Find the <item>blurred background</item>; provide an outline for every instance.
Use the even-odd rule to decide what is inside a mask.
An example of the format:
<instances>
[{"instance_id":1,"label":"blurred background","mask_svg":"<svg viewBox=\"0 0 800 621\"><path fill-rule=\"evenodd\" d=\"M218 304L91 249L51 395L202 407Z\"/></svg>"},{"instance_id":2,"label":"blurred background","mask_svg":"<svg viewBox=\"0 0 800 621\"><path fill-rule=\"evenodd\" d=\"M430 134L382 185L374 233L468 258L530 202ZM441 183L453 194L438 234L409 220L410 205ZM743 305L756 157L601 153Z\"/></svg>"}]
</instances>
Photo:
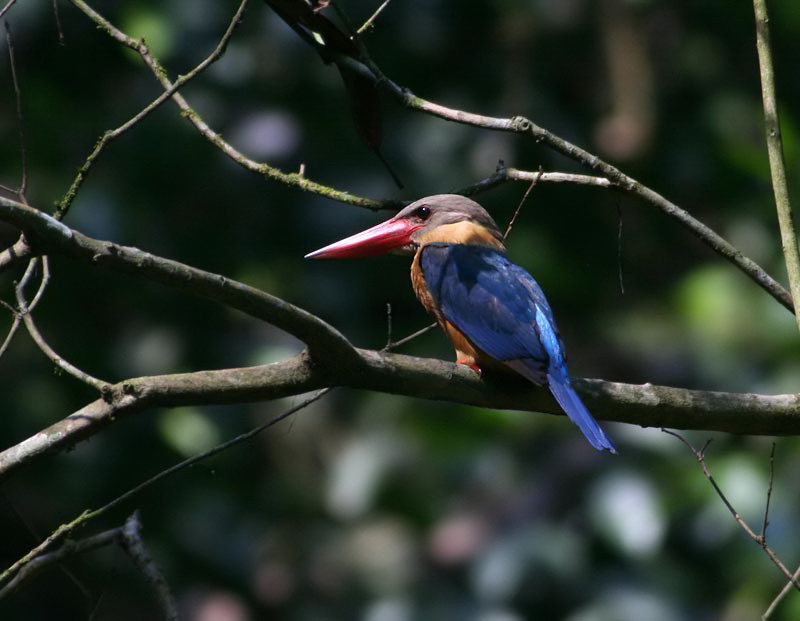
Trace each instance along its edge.
<instances>
[{"instance_id":1,"label":"blurred background","mask_svg":"<svg viewBox=\"0 0 800 621\"><path fill-rule=\"evenodd\" d=\"M759 618L786 581L728 514L685 445L660 431L606 423L619 456L596 453L564 417L497 411L341 389L253 440L161 483L78 535L116 526L138 508L145 540L189 619L202 621L362 619L366 621L455 620L741 620ZM784 277L764 144L752 6L723 0L543 0L470 3L393 1L364 38L373 58L393 81L443 105L496 116L522 115L605 158L702 219L783 281ZM800 370L797 330L789 313L675 223L644 204L597 188L537 185L509 238L510 255L536 276L554 307L576 376L743 392L798 392ZM348 262L305 262L303 254L387 217L291 189L244 170L207 142L168 103L108 148L84 184L65 222L87 234L134 246L251 284L318 314L362 347L381 348L387 339L387 304L391 304L393 337L399 338L429 323L408 282L409 260L395 256ZM199 114L246 155L365 197L405 199L449 191L490 176L499 162L530 171L579 171L575 164L526 139L449 123L384 102L383 152L406 185L401 191L355 133L341 79L263 3L253 1L224 58L182 91ZM35 318L56 351L93 375L113 382L132 376L266 363L299 352L300 343L264 323L164 287L56 257L51 282ZM63 45L51 4L26 2L9 9L25 122L30 203L47 209L60 199L102 132L127 121L159 93L158 84L136 56L112 41L71 4L58 5ZM98 507L150 475L258 424L298 402L300 397L279 402L147 412L124 421L67 453L43 459L6 480L0 490L0 557L5 567L83 509ZM2 619L156 619L161 615L153 592L119 549L106 547L45 571L0 604ZM143 37L172 77L189 70L214 48L237 4L207 0L104 2L94 7L132 36ZM96 398L92 391L63 375L20 332L0 361L0 439L7 448ZM698 448L709 439L708 464L736 509L758 530L763 516L773 438L686 433ZM798 146L800 5L794 0L770 2L779 104L793 195L798 198ZM778 438L768 541L790 568L800 556L799 441ZM0 183L18 186L21 172L18 127L7 51L0 66ZM504 227L524 193L526 184L509 184L476 197ZM402 353L453 359L446 337L433 331L402 348ZM800 619L800 595L790 592L772 619ZM348 0L341 3L357 25L380 3ZM0 297L10 304L19 269L0 274ZM2 245L15 241L17 232L0 223ZM0 307L0 340L12 320Z\"/></svg>"}]
</instances>

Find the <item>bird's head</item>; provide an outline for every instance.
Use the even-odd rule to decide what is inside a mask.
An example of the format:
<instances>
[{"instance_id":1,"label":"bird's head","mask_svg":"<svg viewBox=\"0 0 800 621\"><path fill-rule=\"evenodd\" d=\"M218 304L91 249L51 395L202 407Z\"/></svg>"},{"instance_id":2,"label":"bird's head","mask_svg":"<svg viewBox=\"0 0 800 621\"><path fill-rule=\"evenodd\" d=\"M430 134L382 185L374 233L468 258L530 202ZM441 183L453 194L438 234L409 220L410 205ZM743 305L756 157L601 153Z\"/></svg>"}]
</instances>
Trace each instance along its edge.
<instances>
[{"instance_id":1,"label":"bird's head","mask_svg":"<svg viewBox=\"0 0 800 621\"><path fill-rule=\"evenodd\" d=\"M308 254L305 258L359 258L389 253L404 254L413 254L419 247L429 243L445 243L487 246L504 250L503 235L487 211L474 201L461 195L442 194L422 198L405 207L394 217L382 223Z\"/></svg>"}]
</instances>

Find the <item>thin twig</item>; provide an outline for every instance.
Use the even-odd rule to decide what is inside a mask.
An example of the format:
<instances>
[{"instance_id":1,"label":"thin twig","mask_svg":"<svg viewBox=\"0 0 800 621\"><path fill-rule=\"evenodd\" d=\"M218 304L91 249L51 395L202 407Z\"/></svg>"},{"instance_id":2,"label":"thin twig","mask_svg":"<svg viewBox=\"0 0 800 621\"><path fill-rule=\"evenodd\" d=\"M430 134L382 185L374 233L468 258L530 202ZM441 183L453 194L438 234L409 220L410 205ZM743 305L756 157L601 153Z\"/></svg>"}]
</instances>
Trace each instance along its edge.
<instances>
[{"instance_id":1,"label":"thin twig","mask_svg":"<svg viewBox=\"0 0 800 621\"><path fill-rule=\"evenodd\" d=\"M58 41L61 46L65 45L65 39L63 30L60 18L59 5L59 0L53 0L53 10L56 27L58 34Z\"/></svg>"},{"instance_id":2,"label":"thin twig","mask_svg":"<svg viewBox=\"0 0 800 621\"><path fill-rule=\"evenodd\" d=\"M711 441L707 441L701 450L695 449L693 445L680 434L662 427L662 431L679 439L694 455L700 464L704 474L721 500L738 524L753 541L759 545L773 563L791 582L796 589L800 590L800 582L796 576L792 574L768 544L765 537L755 532L740 515L727 498L717 483L710 471L705 460L705 453Z\"/></svg>"},{"instance_id":3,"label":"thin twig","mask_svg":"<svg viewBox=\"0 0 800 621\"><path fill-rule=\"evenodd\" d=\"M795 588L795 584L800 578L800 567L799 565L790 579L776 596L762 615L762 620L766 621L771 618L772 615L775 611L780 603L793 588Z\"/></svg>"},{"instance_id":4,"label":"thin twig","mask_svg":"<svg viewBox=\"0 0 800 621\"><path fill-rule=\"evenodd\" d=\"M40 284L32 300L27 307L28 312L33 311L41 300L48 285L50 280L49 258L45 255L41 257L42 273L42 277L40 280ZM35 259L31 262L35 261Z\"/></svg>"},{"instance_id":5,"label":"thin twig","mask_svg":"<svg viewBox=\"0 0 800 621\"><path fill-rule=\"evenodd\" d=\"M121 526L81 540L74 541L68 540L57 550L37 556L19 570L16 574L0 591L0 600L18 590L21 585L41 570L55 564L59 564L63 561L76 555L115 543L121 534Z\"/></svg>"},{"instance_id":6,"label":"thin twig","mask_svg":"<svg viewBox=\"0 0 800 621\"><path fill-rule=\"evenodd\" d=\"M503 236L504 240L507 239L515 223L523 205L526 201L529 195L538 182L542 174L541 168L538 173L531 181L508 224L507 228Z\"/></svg>"},{"instance_id":7,"label":"thin twig","mask_svg":"<svg viewBox=\"0 0 800 621\"><path fill-rule=\"evenodd\" d=\"M313 181L297 173L286 173L275 167L252 160L237 150L218 133L214 131L175 88L175 84L169 80L164 70L143 42L132 38L117 28L82 0L70 0L104 31L113 38L140 55L164 89L178 106L183 116L209 141L240 166L291 187L294 187L341 202L374 209L392 204L396 206L398 201L379 201L358 196L351 193L335 189Z\"/></svg>"},{"instance_id":8,"label":"thin twig","mask_svg":"<svg viewBox=\"0 0 800 621\"><path fill-rule=\"evenodd\" d=\"M21 278L17 284L17 286L23 289L27 287L30 281L36 273L38 266L39 262L39 258L35 257L29 261L26 269Z\"/></svg>"},{"instance_id":9,"label":"thin twig","mask_svg":"<svg viewBox=\"0 0 800 621\"><path fill-rule=\"evenodd\" d=\"M249 0L242 0L226 30L213 51L193 69L185 74L180 76L161 93L149 104L123 124L116 128L105 132L98 141L78 172L64 196L58 202L55 217L60 220L65 216L75 198L77 193L93 165L109 143L121 136L158 108L183 86L202 72L221 57L239 24ZM128 38L124 43L136 51L147 50L142 42ZM84 7L93 13L92 9L82 2L77 2L78 8ZM158 63L154 61L153 66L157 67L159 72L163 72ZM99 14L94 13L96 17L95 21L102 20ZM110 23L105 22L109 28L113 28Z\"/></svg>"},{"instance_id":10,"label":"thin twig","mask_svg":"<svg viewBox=\"0 0 800 621\"><path fill-rule=\"evenodd\" d=\"M392 313L391 304L387 304L387 341L385 345L380 351L383 352L388 352L393 351L405 344L425 334L433 329L438 325L435 322L404 337L396 342L392 340Z\"/></svg>"},{"instance_id":11,"label":"thin twig","mask_svg":"<svg viewBox=\"0 0 800 621\"><path fill-rule=\"evenodd\" d=\"M777 608L780 603L791 590L800 577L800 567L798 567L793 574L791 579L786 583L775 597L762 615L762 620L765 621L769 619ZM774 480L774 460L776 444L777 443L773 442L770 457L770 463L769 484L767 492L766 506L762 526L762 536L766 541L766 531L768 524L768 516Z\"/></svg>"},{"instance_id":12,"label":"thin twig","mask_svg":"<svg viewBox=\"0 0 800 621\"><path fill-rule=\"evenodd\" d=\"M16 0L9 0L6 4L1 10L0 8L0 18L2 18L6 13L16 2Z\"/></svg>"},{"instance_id":13,"label":"thin twig","mask_svg":"<svg viewBox=\"0 0 800 621\"><path fill-rule=\"evenodd\" d=\"M766 138L773 190L779 225L783 253L787 271L792 299L796 308L800 307L800 251L794 225L786 175L782 141L775 92L775 83L766 0L753 0L756 25L756 40L760 72ZM800 311L795 316L798 328L800 330Z\"/></svg>"},{"instance_id":14,"label":"thin twig","mask_svg":"<svg viewBox=\"0 0 800 621\"><path fill-rule=\"evenodd\" d=\"M776 445L773 441L770 455L769 468L769 478L764 512L761 531L760 535L762 540L766 541L766 534L769 523L769 517L770 505L774 481L774 466Z\"/></svg>"},{"instance_id":15,"label":"thin twig","mask_svg":"<svg viewBox=\"0 0 800 621\"><path fill-rule=\"evenodd\" d=\"M15 105L21 156L21 179L19 187L14 189L1 186L6 190L16 195L23 204L27 204L26 196L28 179L27 150L27 145L24 128L24 119L22 109L22 97L17 72L12 33L9 23L5 20L4 24L7 36L7 45L13 88L15 96ZM24 235L20 235L19 239L10 247L0 253L0 266L26 258L29 254L30 248ZM10 2L5 8L3 12L11 6Z\"/></svg>"},{"instance_id":16,"label":"thin twig","mask_svg":"<svg viewBox=\"0 0 800 621\"><path fill-rule=\"evenodd\" d=\"M0 300L0 304L11 312L13 317L12 322L0 347L0 358L4 355L7 349L12 341L14 336L21 325L21 318L17 310L4 301Z\"/></svg>"},{"instance_id":17,"label":"thin twig","mask_svg":"<svg viewBox=\"0 0 800 621\"><path fill-rule=\"evenodd\" d=\"M618 220L617 239L617 256L618 276L618 280L621 294L625 295L623 267L623 253L622 249L623 245L623 217L621 205L617 201L617 216Z\"/></svg>"},{"instance_id":18,"label":"thin twig","mask_svg":"<svg viewBox=\"0 0 800 621\"><path fill-rule=\"evenodd\" d=\"M391 0L385 0L368 19L357 29L356 34L360 35L367 30L371 28L377 18L383 11L388 5Z\"/></svg>"},{"instance_id":19,"label":"thin twig","mask_svg":"<svg viewBox=\"0 0 800 621\"><path fill-rule=\"evenodd\" d=\"M538 177L537 183L543 183L583 185L609 189L615 187L606 177L591 176L571 173L528 171L507 167L501 162L498 166L494 174L486 178L466 186L451 190L451 193L473 196L502 185L510 181L522 181L529 182Z\"/></svg>"},{"instance_id":20,"label":"thin twig","mask_svg":"<svg viewBox=\"0 0 800 621\"><path fill-rule=\"evenodd\" d=\"M418 330L395 342L386 345L382 351L392 351L432 330L437 326L436 321L423 328Z\"/></svg>"},{"instance_id":21,"label":"thin twig","mask_svg":"<svg viewBox=\"0 0 800 621\"><path fill-rule=\"evenodd\" d=\"M392 344L392 308L391 303L387 302L386 306L387 324L387 338L386 343L383 349L388 351Z\"/></svg>"},{"instance_id":22,"label":"thin twig","mask_svg":"<svg viewBox=\"0 0 800 621\"><path fill-rule=\"evenodd\" d=\"M26 301L24 290L30 274L32 274L39 262L38 258L30 261L29 267L25 275L15 288L15 292L18 308L18 312L21 317L30 336L43 353L58 367L70 375L102 392L108 388L109 384L81 370L58 354L49 344L40 333L31 313L32 307ZM38 303L49 279L49 270L44 270L40 286L34 298L34 302Z\"/></svg>"},{"instance_id":23,"label":"thin twig","mask_svg":"<svg viewBox=\"0 0 800 621\"><path fill-rule=\"evenodd\" d=\"M27 153L22 106L22 98L17 73L12 33L9 23L5 20L4 24L6 32L7 45L10 64L10 71L14 90L19 139L20 143L21 167L21 180L20 185L16 193L22 202L26 202L25 198L27 187L28 174L27 173Z\"/></svg>"},{"instance_id":24,"label":"thin twig","mask_svg":"<svg viewBox=\"0 0 800 621\"><path fill-rule=\"evenodd\" d=\"M208 450L184 460L162 471L126 492L99 509L90 513L90 517L97 517L126 502L158 482L163 480L202 461L210 458L230 448L248 441L273 426L300 411L329 393L333 388L324 388L303 401L270 419L264 423Z\"/></svg>"}]
</instances>

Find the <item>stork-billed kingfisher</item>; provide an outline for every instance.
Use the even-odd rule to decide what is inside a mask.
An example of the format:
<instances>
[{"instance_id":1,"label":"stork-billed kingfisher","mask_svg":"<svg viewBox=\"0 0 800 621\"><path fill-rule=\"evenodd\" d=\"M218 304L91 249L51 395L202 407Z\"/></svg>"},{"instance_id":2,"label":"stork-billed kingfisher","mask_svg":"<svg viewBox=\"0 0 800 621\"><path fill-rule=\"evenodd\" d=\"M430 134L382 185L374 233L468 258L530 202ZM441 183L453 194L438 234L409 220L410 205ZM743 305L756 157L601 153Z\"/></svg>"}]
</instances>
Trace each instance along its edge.
<instances>
[{"instance_id":1,"label":"stork-billed kingfisher","mask_svg":"<svg viewBox=\"0 0 800 621\"><path fill-rule=\"evenodd\" d=\"M311 253L305 258L345 258L374 256L386 253L413 254L411 278L415 294L428 312L432 314L453 343L459 364L467 365L479 373L482 367L506 366L538 385L547 385L558 403L596 449L616 452L614 445L586 408L573 388L567 367L563 344L558 332L552 311L538 283L529 273L506 257L504 238L491 216L477 202L459 195L444 194L426 197L413 202L387 221Z\"/></svg>"}]
</instances>

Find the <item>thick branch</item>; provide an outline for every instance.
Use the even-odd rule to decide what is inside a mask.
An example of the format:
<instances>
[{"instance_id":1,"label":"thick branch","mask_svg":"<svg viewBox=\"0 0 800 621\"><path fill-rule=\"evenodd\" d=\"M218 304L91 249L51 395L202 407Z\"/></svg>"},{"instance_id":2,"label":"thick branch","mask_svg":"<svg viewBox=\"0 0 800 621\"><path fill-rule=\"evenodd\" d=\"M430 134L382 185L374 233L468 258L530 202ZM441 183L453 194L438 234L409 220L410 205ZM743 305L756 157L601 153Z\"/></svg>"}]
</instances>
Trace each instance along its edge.
<instances>
[{"instance_id":1,"label":"thick branch","mask_svg":"<svg viewBox=\"0 0 800 621\"><path fill-rule=\"evenodd\" d=\"M0 453L0 480L35 459L47 453L66 450L80 440L93 436L110 424L130 415L152 408L253 402L295 395L330 386L344 386L393 394L495 408L560 414L561 410L546 391L521 380L481 378L465 367L443 361L368 350L355 350L356 357L337 366L335 372L319 367L304 352L288 360L263 366L136 378L114 385L104 396L20 443ZM696 391L648 384L635 385L595 380L576 380L576 386L597 418L649 427L663 427L754 434L800 434L800 394L765 395Z\"/></svg>"}]
</instances>

